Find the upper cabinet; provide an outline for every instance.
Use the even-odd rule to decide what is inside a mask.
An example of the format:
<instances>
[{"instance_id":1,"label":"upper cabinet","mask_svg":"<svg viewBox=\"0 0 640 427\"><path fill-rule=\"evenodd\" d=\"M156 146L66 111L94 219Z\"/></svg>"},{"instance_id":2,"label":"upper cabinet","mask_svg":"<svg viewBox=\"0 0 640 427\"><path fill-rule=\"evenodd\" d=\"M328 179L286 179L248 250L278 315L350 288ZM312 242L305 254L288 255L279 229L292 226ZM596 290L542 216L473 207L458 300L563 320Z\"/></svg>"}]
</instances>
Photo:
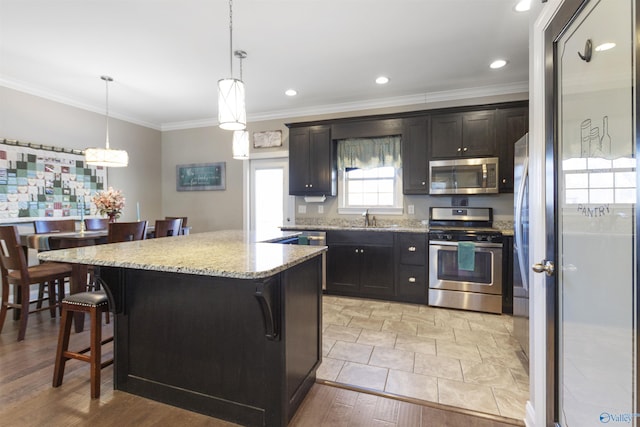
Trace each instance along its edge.
<instances>
[{"instance_id":1,"label":"upper cabinet","mask_svg":"<svg viewBox=\"0 0 640 427\"><path fill-rule=\"evenodd\" d=\"M352 138L402 135L403 193L409 195L429 195L429 160L454 159L462 157L499 157L499 192L513 192L513 155L514 143L528 131L528 101L517 101L507 103L414 112L289 124L289 194L299 196L336 196L337 190L336 140Z\"/></svg>"},{"instance_id":2,"label":"upper cabinet","mask_svg":"<svg viewBox=\"0 0 640 427\"><path fill-rule=\"evenodd\" d=\"M289 134L289 194L299 196L335 196L337 192L337 180L335 148L331 138L331 128L328 124L319 126L297 127L291 128Z\"/></svg>"},{"instance_id":3,"label":"upper cabinet","mask_svg":"<svg viewBox=\"0 0 640 427\"><path fill-rule=\"evenodd\" d=\"M498 156L496 141L495 120L496 110L485 110L448 114L434 114L431 118L431 159L446 159L464 156L469 157Z\"/></svg>"},{"instance_id":4,"label":"upper cabinet","mask_svg":"<svg viewBox=\"0 0 640 427\"><path fill-rule=\"evenodd\" d=\"M423 116L421 117L407 118L403 120L402 143L403 185L403 194L428 194L429 189L428 182L428 153L430 129L430 116Z\"/></svg>"},{"instance_id":5,"label":"upper cabinet","mask_svg":"<svg viewBox=\"0 0 640 427\"><path fill-rule=\"evenodd\" d=\"M528 107L517 107L497 110L497 136L498 146L500 150L499 179L500 192L513 192L514 188L513 159L514 161L514 144L523 136L528 132Z\"/></svg>"}]
</instances>

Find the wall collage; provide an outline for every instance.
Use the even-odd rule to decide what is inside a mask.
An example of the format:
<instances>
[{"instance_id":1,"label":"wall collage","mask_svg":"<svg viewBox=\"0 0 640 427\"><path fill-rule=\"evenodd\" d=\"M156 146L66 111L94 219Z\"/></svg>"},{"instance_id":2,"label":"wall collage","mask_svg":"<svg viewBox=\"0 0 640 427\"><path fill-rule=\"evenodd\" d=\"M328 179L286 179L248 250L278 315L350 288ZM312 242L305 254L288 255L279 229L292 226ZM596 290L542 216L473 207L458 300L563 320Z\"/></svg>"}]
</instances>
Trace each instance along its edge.
<instances>
[{"instance_id":1,"label":"wall collage","mask_svg":"<svg viewBox=\"0 0 640 427\"><path fill-rule=\"evenodd\" d=\"M70 217L84 215L97 215L96 207L91 201L91 197L98 191L105 189L107 185L107 168L86 165L82 153L76 150L69 150L5 140L0 140L0 220L20 218L31 218Z\"/></svg>"}]
</instances>

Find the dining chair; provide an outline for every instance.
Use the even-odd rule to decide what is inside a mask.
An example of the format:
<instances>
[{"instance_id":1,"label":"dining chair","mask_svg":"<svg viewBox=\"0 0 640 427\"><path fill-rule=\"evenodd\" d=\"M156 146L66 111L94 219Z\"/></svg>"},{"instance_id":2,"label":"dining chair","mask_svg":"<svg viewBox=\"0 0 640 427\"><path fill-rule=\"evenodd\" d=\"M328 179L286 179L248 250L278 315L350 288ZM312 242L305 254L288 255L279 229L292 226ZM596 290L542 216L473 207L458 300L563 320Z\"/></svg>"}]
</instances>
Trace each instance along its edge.
<instances>
[{"instance_id":1,"label":"dining chair","mask_svg":"<svg viewBox=\"0 0 640 427\"><path fill-rule=\"evenodd\" d=\"M184 230L187 226L188 217L184 216L185 217L179 217L165 216L165 219L169 220L174 219L181 219L182 221L181 225L180 234L185 234Z\"/></svg>"},{"instance_id":2,"label":"dining chair","mask_svg":"<svg viewBox=\"0 0 640 427\"><path fill-rule=\"evenodd\" d=\"M18 230L16 226L0 226L0 274L2 278L2 300L0 308L0 332L2 331L8 310L12 308L20 311L18 341L24 340L26 331L28 316L29 314L50 309L51 317L55 317L55 308L59 307L64 296L64 285L65 279L70 279L72 275L72 269L71 264L47 262L28 267L26 256L20 241ZM45 307L39 306L31 310L30 305L38 301L30 299L30 286L40 284L47 287L49 304ZM13 303L9 301L9 286L14 286L14 296ZM55 287L57 283L57 294Z\"/></svg>"},{"instance_id":3,"label":"dining chair","mask_svg":"<svg viewBox=\"0 0 640 427\"><path fill-rule=\"evenodd\" d=\"M72 232L76 230L75 220L71 219L64 219L60 220L35 220L34 225L35 233L39 234L57 232ZM44 297L45 289L44 284L39 285L37 309L41 308ZM59 244L56 242L51 245L50 249L60 249Z\"/></svg>"},{"instance_id":4,"label":"dining chair","mask_svg":"<svg viewBox=\"0 0 640 427\"><path fill-rule=\"evenodd\" d=\"M156 238L163 237L167 237L176 236L181 234L182 223L182 219L178 218L174 219L156 220L155 222L154 233Z\"/></svg>"},{"instance_id":5,"label":"dining chair","mask_svg":"<svg viewBox=\"0 0 640 427\"><path fill-rule=\"evenodd\" d=\"M38 220L34 221L35 234L38 234L56 232L71 232L76 230L75 220L71 219L66 219L62 220Z\"/></svg>"},{"instance_id":6,"label":"dining chair","mask_svg":"<svg viewBox=\"0 0 640 427\"><path fill-rule=\"evenodd\" d=\"M85 226L85 230L90 231L107 230L109 223L109 218L85 218L84 221Z\"/></svg>"},{"instance_id":7,"label":"dining chair","mask_svg":"<svg viewBox=\"0 0 640 427\"><path fill-rule=\"evenodd\" d=\"M127 222L121 222L109 223L108 232L107 243L114 243L140 240L144 240L146 236L147 221Z\"/></svg>"}]
</instances>

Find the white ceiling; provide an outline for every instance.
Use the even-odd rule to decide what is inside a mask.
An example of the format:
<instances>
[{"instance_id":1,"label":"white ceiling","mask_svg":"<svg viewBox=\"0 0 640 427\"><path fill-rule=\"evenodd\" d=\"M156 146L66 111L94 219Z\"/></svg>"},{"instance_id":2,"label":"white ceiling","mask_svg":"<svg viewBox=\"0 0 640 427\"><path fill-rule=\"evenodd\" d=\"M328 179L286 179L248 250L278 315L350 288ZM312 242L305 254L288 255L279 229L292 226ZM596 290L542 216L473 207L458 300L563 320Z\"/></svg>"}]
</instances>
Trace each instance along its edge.
<instances>
[{"instance_id":1,"label":"white ceiling","mask_svg":"<svg viewBox=\"0 0 640 427\"><path fill-rule=\"evenodd\" d=\"M247 111L250 120L392 105L409 105L458 93L498 94L526 91L528 76L528 13L515 13L516 0L235 0L233 6L234 49L244 49L249 55L243 63L243 77L247 90ZM105 74L115 78L109 88L111 115L159 129L217 122L217 79L230 76L228 0L0 0L0 85L99 112L105 109L105 86L100 76ZM510 61L504 69L490 70L488 64L498 57ZM386 86L375 85L374 78L384 74L392 80ZM295 98L283 95L287 88L295 88L299 94ZM234 77L239 77L239 61L234 58Z\"/></svg>"}]
</instances>

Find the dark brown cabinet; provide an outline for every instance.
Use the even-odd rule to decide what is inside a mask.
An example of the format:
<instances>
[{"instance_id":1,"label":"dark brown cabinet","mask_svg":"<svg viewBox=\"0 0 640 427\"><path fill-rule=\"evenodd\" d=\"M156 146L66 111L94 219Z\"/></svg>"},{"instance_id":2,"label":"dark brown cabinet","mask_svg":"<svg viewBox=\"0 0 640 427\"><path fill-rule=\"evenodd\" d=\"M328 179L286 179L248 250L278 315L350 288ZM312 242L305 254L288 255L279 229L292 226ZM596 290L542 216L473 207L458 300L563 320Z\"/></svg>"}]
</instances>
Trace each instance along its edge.
<instances>
[{"instance_id":1,"label":"dark brown cabinet","mask_svg":"<svg viewBox=\"0 0 640 427\"><path fill-rule=\"evenodd\" d=\"M343 295L369 297L392 297L394 293L394 258L393 233L384 232L350 231L329 231L327 235L327 242L329 249L327 256L327 292Z\"/></svg>"},{"instance_id":2,"label":"dark brown cabinet","mask_svg":"<svg viewBox=\"0 0 640 427\"><path fill-rule=\"evenodd\" d=\"M336 158L334 145L331 139L331 126L320 125L315 126L291 128L289 134L289 194L299 196L335 196L337 188Z\"/></svg>"},{"instance_id":3,"label":"dark brown cabinet","mask_svg":"<svg viewBox=\"0 0 640 427\"><path fill-rule=\"evenodd\" d=\"M428 255L427 236L423 233L396 233L396 258L398 267L396 279L397 299L402 301L427 304L428 300L428 264L427 259Z\"/></svg>"},{"instance_id":4,"label":"dark brown cabinet","mask_svg":"<svg viewBox=\"0 0 640 427\"><path fill-rule=\"evenodd\" d=\"M430 116L424 116L422 117L408 118L403 120L402 149L403 179L403 194L428 194L429 190L428 185L428 151L430 132Z\"/></svg>"},{"instance_id":5,"label":"dark brown cabinet","mask_svg":"<svg viewBox=\"0 0 640 427\"><path fill-rule=\"evenodd\" d=\"M513 192L514 188L513 164L514 156L514 144L523 136L528 132L528 107L518 107L514 108L501 109L497 111L497 139L500 152L499 175L499 190L506 193Z\"/></svg>"},{"instance_id":6,"label":"dark brown cabinet","mask_svg":"<svg viewBox=\"0 0 640 427\"><path fill-rule=\"evenodd\" d=\"M495 110L484 110L459 113L433 115L431 119L431 159L441 159L454 158L463 156L468 157L497 156L498 152L496 144L495 117Z\"/></svg>"}]
</instances>

